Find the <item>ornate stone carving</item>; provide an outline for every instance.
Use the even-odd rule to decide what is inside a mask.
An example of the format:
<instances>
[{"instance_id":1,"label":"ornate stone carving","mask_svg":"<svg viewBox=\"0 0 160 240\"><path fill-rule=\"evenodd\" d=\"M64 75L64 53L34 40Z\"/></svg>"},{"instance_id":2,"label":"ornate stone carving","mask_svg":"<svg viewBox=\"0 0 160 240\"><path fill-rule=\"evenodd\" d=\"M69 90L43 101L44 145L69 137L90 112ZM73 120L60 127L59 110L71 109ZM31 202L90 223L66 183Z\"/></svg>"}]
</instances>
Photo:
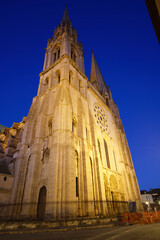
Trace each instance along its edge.
<instances>
[{"instance_id":1,"label":"ornate stone carving","mask_svg":"<svg viewBox=\"0 0 160 240\"><path fill-rule=\"evenodd\" d=\"M106 115L100 106L96 104L94 107L94 116L97 124L100 128L100 129L108 134L111 132L109 130L107 117Z\"/></svg>"},{"instance_id":2,"label":"ornate stone carving","mask_svg":"<svg viewBox=\"0 0 160 240\"><path fill-rule=\"evenodd\" d=\"M17 130L13 128L11 128L9 132L13 138L14 137L15 137L17 133Z\"/></svg>"},{"instance_id":3,"label":"ornate stone carving","mask_svg":"<svg viewBox=\"0 0 160 240\"><path fill-rule=\"evenodd\" d=\"M49 156L50 152L49 148L48 147L48 138L44 139L43 139L41 151L41 160L43 164L44 162L44 158Z\"/></svg>"},{"instance_id":4,"label":"ornate stone carving","mask_svg":"<svg viewBox=\"0 0 160 240\"><path fill-rule=\"evenodd\" d=\"M75 115L75 113L72 118L72 120L75 126L77 125L77 119Z\"/></svg>"},{"instance_id":5,"label":"ornate stone carving","mask_svg":"<svg viewBox=\"0 0 160 240\"><path fill-rule=\"evenodd\" d=\"M4 142L6 136L4 134L0 134L0 142Z\"/></svg>"}]
</instances>

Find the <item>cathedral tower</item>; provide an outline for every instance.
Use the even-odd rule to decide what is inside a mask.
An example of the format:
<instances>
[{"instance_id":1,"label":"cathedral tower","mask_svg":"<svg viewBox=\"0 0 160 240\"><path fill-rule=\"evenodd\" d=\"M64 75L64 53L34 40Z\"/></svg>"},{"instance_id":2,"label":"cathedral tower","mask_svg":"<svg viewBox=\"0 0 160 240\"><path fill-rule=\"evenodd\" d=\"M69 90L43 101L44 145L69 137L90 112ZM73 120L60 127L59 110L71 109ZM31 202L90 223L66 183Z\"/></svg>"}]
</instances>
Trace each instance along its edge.
<instances>
[{"instance_id":1,"label":"cathedral tower","mask_svg":"<svg viewBox=\"0 0 160 240\"><path fill-rule=\"evenodd\" d=\"M66 7L60 26L55 28L53 36L48 41L46 50L43 70L40 74L40 81L37 95L33 100L25 125L22 137L13 156L14 172L14 177L11 195L9 202L16 207L12 213L13 214L30 218L47 218L51 219L82 216L108 216L110 209L108 203L113 202L128 202L129 200L136 201L140 199L139 189L128 145L120 117L117 105L113 101L110 89L106 86L99 68L93 53L92 58L90 83L85 75L84 68L84 61L82 44L78 42L77 33L72 24Z\"/></svg>"}]
</instances>

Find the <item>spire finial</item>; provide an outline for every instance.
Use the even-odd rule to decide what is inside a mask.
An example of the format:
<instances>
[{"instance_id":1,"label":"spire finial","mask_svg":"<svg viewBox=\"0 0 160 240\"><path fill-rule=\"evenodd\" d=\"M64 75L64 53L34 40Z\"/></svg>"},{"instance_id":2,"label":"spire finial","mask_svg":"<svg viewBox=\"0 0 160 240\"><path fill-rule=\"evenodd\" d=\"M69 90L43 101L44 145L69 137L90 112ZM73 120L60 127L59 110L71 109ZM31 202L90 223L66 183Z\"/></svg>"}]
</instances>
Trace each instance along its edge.
<instances>
[{"instance_id":1,"label":"spire finial","mask_svg":"<svg viewBox=\"0 0 160 240\"><path fill-rule=\"evenodd\" d=\"M64 11L64 13L61 23L63 25L68 25L69 24L70 26L71 23L68 10L67 3Z\"/></svg>"}]
</instances>

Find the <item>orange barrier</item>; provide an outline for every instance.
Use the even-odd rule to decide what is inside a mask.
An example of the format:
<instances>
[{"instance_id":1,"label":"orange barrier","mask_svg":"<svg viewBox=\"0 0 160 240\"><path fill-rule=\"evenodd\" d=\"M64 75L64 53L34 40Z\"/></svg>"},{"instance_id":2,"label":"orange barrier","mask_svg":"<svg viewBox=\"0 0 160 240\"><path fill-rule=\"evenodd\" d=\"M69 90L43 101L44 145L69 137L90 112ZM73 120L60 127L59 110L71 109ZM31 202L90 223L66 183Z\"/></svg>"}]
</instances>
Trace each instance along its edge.
<instances>
[{"instance_id":1,"label":"orange barrier","mask_svg":"<svg viewBox=\"0 0 160 240\"><path fill-rule=\"evenodd\" d=\"M152 212L142 212L128 213L124 213L122 216L122 223L123 225L130 224L148 224L158 222L160 221L160 211L156 211Z\"/></svg>"}]
</instances>

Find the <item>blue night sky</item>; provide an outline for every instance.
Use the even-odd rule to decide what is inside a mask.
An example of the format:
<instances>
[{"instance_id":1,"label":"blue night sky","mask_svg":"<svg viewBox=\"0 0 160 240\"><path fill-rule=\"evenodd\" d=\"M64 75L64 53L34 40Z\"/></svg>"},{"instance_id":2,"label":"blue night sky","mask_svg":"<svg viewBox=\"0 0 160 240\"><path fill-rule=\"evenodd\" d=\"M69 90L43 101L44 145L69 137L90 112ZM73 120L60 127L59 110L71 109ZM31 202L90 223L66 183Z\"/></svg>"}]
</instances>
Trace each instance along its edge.
<instances>
[{"instance_id":1,"label":"blue night sky","mask_svg":"<svg viewBox=\"0 0 160 240\"><path fill-rule=\"evenodd\" d=\"M118 106L130 148L139 184L141 190L160 187L160 102L159 98L160 86L160 49L145 2L145 0L138 0L130 1L126 0L102 1L91 1L83 0L79 1L67 0L71 20L73 25L77 29L79 36L79 41L83 42L83 46L85 61L85 71L88 79L90 75L91 57L91 51L93 50L106 84L110 86L113 98ZM1 77L0 92L1 107L0 116L0 123L10 128L13 122L20 122L23 117L27 115L32 102L32 98L37 95L39 80L39 74L42 70L45 50L48 38L52 36L55 26L59 25L66 5L66 1L42 0L29 0L13 1L9 0L0 2L0 27L1 31L0 44L1 49L0 66Z\"/></svg>"}]
</instances>

